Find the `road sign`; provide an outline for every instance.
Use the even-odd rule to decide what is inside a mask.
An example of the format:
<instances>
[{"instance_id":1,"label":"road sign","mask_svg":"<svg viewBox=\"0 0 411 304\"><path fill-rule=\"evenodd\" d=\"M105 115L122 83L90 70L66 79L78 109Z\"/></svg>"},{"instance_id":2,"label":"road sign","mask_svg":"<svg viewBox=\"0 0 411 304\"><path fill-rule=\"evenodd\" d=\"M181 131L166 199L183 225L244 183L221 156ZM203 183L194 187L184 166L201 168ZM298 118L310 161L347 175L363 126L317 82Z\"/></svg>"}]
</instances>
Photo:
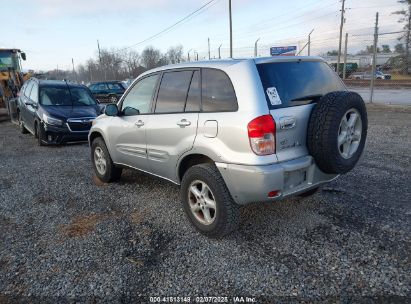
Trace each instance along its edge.
<instances>
[{"instance_id":1,"label":"road sign","mask_svg":"<svg viewBox=\"0 0 411 304\"><path fill-rule=\"evenodd\" d=\"M297 46L286 46L284 47L272 47L270 48L270 52L271 56L296 56Z\"/></svg>"}]
</instances>

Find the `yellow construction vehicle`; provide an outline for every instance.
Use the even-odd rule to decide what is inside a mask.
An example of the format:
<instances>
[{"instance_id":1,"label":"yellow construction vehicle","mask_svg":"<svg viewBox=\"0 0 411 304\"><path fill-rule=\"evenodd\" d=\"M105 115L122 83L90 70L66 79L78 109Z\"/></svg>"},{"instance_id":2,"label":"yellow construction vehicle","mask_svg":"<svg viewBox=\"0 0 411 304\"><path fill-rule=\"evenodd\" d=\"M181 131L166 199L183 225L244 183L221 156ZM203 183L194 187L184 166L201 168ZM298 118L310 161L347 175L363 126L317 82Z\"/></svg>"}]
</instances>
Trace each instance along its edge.
<instances>
[{"instance_id":1,"label":"yellow construction vehicle","mask_svg":"<svg viewBox=\"0 0 411 304\"><path fill-rule=\"evenodd\" d=\"M25 53L18 49L10 49L0 48L0 108L4 108L7 104L10 99L16 98L18 93L24 82L26 80L31 77L29 73L23 73L21 69L21 59L26 60L26 56Z\"/></svg>"}]
</instances>

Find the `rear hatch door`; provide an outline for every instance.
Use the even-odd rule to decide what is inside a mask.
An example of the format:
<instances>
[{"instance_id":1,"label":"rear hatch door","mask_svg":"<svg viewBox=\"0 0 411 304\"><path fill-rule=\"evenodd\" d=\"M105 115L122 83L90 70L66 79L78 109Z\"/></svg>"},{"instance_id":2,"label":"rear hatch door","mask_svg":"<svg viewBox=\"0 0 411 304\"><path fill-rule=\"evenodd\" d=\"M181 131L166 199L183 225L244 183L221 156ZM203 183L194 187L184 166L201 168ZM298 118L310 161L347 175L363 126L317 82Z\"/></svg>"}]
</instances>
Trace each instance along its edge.
<instances>
[{"instance_id":1,"label":"rear hatch door","mask_svg":"<svg viewBox=\"0 0 411 304\"><path fill-rule=\"evenodd\" d=\"M270 113L273 117L276 123L277 130L276 135L276 153L279 161L285 161L308 155L306 141L308 124L312 109L322 96L333 91L337 91L346 90L345 86L333 70L323 61L316 59L310 60L306 58L305 60L296 59L292 61L273 61L266 63L257 63L257 69L261 79Z\"/></svg>"}]
</instances>

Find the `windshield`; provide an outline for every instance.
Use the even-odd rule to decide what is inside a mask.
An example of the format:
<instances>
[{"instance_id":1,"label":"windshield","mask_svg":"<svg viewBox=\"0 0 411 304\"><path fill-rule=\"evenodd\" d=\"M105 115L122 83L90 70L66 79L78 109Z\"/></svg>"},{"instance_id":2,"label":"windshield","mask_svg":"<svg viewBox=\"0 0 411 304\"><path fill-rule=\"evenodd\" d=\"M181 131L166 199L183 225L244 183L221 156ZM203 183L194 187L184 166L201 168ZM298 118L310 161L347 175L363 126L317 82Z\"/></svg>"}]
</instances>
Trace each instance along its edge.
<instances>
[{"instance_id":1,"label":"windshield","mask_svg":"<svg viewBox=\"0 0 411 304\"><path fill-rule=\"evenodd\" d=\"M47 86L40 89L40 104L44 106L87 106L96 105L95 101L87 89L80 87L65 87L61 86L51 87Z\"/></svg>"},{"instance_id":2,"label":"windshield","mask_svg":"<svg viewBox=\"0 0 411 304\"><path fill-rule=\"evenodd\" d=\"M20 69L20 67L17 54L10 51L0 51L0 70L6 70L9 68L11 68L19 71Z\"/></svg>"},{"instance_id":3,"label":"windshield","mask_svg":"<svg viewBox=\"0 0 411 304\"><path fill-rule=\"evenodd\" d=\"M313 61L296 61L294 62L278 62L274 63L258 64L257 67L265 92L268 105L270 109L300 105L309 103L330 92L335 91L345 90L343 83L339 78L325 62Z\"/></svg>"}]
</instances>

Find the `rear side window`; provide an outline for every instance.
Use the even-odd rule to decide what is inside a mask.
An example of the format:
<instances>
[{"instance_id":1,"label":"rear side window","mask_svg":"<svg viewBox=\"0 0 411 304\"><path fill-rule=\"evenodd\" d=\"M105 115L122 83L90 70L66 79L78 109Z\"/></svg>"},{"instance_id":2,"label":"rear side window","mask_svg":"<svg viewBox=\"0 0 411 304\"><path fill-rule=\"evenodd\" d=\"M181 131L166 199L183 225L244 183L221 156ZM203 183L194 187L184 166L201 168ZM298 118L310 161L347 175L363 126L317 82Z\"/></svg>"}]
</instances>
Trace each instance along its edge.
<instances>
[{"instance_id":1,"label":"rear side window","mask_svg":"<svg viewBox=\"0 0 411 304\"><path fill-rule=\"evenodd\" d=\"M185 103L186 103L187 94L190 84L193 72L191 71L177 71L175 72L170 72L164 73L161 82L158 94L156 106L155 113L173 113L184 112Z\"/></svg>"},{"instance_id":2,"label":"rear side window","mask_svg":"<svg viewBox=\"0 0 411 304\"><path fill-rule=\"evenodd\" d=\"M219 70L213 69L202 69L202 111L205 112L235 111L237 111L238 107L237 101L234 89L230 79L225 73Z\"/></svg>"},{"instance_id":3,"label":"rear side window","mask_svg":"<svg viewBox=\"0 0 411 304\"><path fill-rule=\"evenodd\" d=\"M267 102L270 109L301 105L317 100L322 96L330 92L345 90L343 83L339 78L325 62L305 61L298 61L294 62L282 62L262 64L256 65L262 82Z\"/></svg>"},{"instance_id":4,"label":"rear side window","mask_svg":"<svg viewBox=\"0 0 411 304\"><path fill-rule=\"evenodd\" d=\"M109 89L112 90L124 90L124 88L122 87L123 86L117 83L109 83L107 84Z\"/></svg>"},{"instance_id":5,"label":"rear side window","mask_svg":"<svg viewBox=\"0 0 411 304\"><path fill-rule=\"evenodd\" d=\"M197 112L200 110L201 98L201 93L200 82L199 71L195 71L193 74L191 81L190 86L187 97L187 99L185 108L185 112Z\"/></svg>"}]
</instances>

